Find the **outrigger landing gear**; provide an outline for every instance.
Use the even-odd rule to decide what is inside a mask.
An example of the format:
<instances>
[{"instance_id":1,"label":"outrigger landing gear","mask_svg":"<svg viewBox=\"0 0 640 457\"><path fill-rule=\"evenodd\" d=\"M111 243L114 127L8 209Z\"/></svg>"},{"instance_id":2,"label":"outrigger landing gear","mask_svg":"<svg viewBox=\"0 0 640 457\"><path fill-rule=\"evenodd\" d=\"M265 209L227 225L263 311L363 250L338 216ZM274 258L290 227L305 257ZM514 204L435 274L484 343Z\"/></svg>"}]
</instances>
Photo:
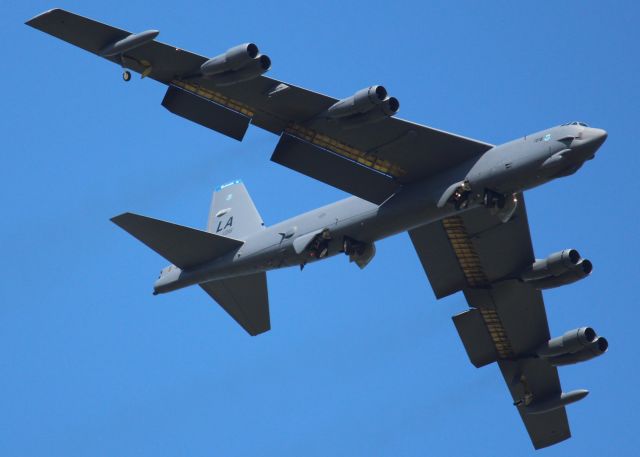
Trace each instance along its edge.
<instances>
[{"instance_id":1,"label":"outrigger landing gear","mask_svg":"<svg viewBox=\"0 0 640 457\"><path fill-rule=\"evenodd\" d=\"M122 77L125 82L126 82L130 81L131 77L131 73L127 70L126 70L122 73Z\"/></svg>"}]
</instances>

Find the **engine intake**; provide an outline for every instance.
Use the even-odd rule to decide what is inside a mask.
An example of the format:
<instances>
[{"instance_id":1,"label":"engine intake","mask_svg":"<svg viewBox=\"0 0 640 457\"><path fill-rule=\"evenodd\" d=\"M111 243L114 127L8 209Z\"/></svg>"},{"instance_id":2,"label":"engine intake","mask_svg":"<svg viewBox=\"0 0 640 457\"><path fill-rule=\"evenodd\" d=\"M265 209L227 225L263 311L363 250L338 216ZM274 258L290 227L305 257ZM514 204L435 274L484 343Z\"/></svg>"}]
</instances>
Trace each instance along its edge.
<instances>
[{"instance_id":1,"label":"engine intake","mask_svg":"<svg viewBox=\"0 0 640 457\"><path fill-rule=\"evenodd\" d=\"M547 289L569 284L585 278L590 275L593 269L592 263L586 259L582 259L577 250L573 249L567 249L552 254L545 259L540 260L536 260L530 268L520 275L520 279L538 289Z\"/></svg>"},{"instance_id":2,"label":"engine intake","mask_svg":"<svg viewBox=\"0 0 640 457\"><path fill-rule=\"evenodd\" d=\"M578 363L594 358L603 354L608 350L608 341L603 337L598 336L593 328L589 327L583 327L566 332L563 336L554 338L550 340L536 351L537 356L546 359L552 366L560 366Z\"/></svg>"},{"instance_id":3,"label":"engine intake","mask_svg":"<svg viewBox=\"0 0 640 457\"><path fill-rule=\"evenodd\" d=\"M254 43L246 43L231 48L224 53L208 60L200 66L200 72L202 76L213 81L217 85L229 85L249 80L261 75L271 68L271 61L268 56L259 54L259 49Z\"/></svg>"}]
</instances>

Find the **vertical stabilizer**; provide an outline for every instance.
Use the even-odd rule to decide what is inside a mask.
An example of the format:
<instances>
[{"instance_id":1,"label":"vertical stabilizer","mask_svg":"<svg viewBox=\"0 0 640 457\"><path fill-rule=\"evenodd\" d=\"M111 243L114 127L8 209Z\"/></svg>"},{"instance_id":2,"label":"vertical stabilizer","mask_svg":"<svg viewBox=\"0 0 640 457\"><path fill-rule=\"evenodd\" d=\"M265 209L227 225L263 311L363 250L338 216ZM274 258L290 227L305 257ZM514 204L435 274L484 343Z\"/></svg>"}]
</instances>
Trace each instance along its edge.
<instances>
[{"instance_id":1,"label":"vertical stabilizer","mask_svg":"<svg viewBox=\"0 0 640 457\"><path fill-rule=\"evenodd\" d=\"M218 187L214 192L209 217L207 231L217 235L227 236L236 239L242 240L255 233L264 229L264 223L245 187L241 180L237 180Z\"/></svg>"}]
</instances>

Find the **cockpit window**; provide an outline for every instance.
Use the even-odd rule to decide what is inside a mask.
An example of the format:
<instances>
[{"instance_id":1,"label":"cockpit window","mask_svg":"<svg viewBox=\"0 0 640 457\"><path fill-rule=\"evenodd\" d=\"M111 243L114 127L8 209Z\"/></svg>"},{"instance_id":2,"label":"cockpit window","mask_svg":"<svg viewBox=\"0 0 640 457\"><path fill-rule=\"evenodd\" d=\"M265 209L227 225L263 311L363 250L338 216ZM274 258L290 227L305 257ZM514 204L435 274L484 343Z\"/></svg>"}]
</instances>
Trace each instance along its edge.
<instances>
[{"instance_id":1,"label":"cockpit window","mask_svg":"<svg viewBox=\"0 0 640 457\"><path fill-rule=\"evenodd\" d=\"M584 123L585 122L574 121L573 122L565 123L560 126L564 126L573 125L577 126L588 127L588 124Z\"/></svg>"}]
</instances>

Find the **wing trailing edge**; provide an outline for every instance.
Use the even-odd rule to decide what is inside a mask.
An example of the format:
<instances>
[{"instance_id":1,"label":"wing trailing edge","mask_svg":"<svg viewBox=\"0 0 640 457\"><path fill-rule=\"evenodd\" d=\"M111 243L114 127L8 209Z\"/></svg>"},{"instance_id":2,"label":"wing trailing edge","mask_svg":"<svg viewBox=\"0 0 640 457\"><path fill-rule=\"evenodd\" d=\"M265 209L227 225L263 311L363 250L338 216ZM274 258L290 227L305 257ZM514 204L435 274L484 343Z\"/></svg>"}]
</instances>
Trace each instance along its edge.
<instances>
[{"instance_id":1,"label":"wing trailing edge","mask_svg":"<svg viewBox=\"0 0 640 457\"><path fill-rule=\"evenodd\" d=\"M380 204L396 192L400 186L390 176L361 165L358 163L292 135L285 133L281 138L270 160L373 203Z\"/></svg>"}]
</instances>

